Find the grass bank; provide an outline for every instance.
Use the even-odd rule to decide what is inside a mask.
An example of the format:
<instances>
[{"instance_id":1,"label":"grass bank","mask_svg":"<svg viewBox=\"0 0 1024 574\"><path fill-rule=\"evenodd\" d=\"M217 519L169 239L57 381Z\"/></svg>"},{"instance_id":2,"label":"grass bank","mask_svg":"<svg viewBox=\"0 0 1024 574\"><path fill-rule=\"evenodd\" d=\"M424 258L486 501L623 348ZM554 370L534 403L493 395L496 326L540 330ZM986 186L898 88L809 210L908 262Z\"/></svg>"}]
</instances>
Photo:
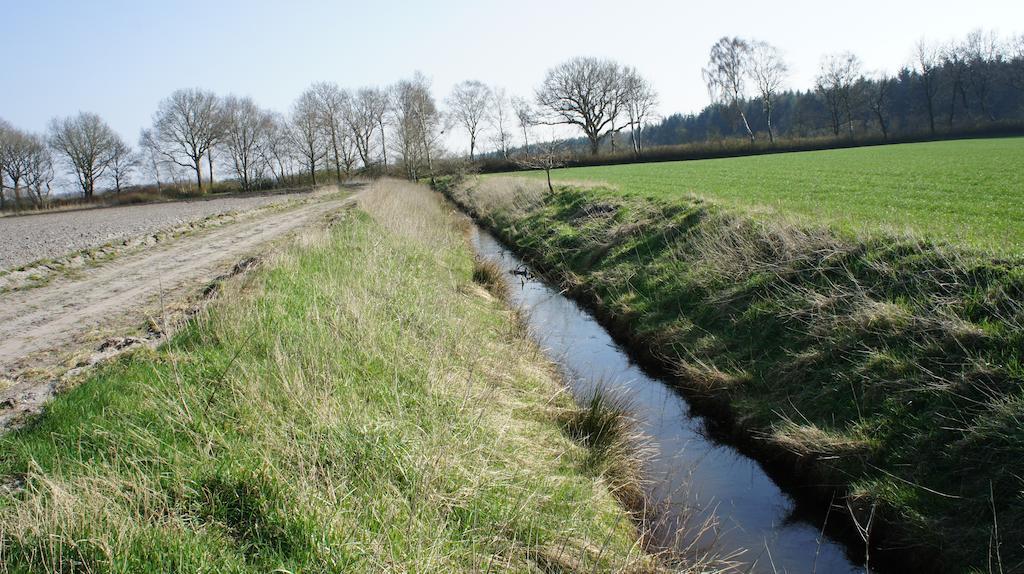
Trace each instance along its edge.
<instances>
[{"instance_id":1,"label":"grass bank","mask_svg":"<svg viewBox=\"0 0 1024 574\"><path fill-rule=\"evenodd\" d=\"M735 436L767 459L784 462L808 482L839 490L838 504L866 530L865 535L929 570L1014 572L1024 568L1024 264L1020 258L1000 259L910 238L871 234L861 239L825 228L758 217L683 194L626 194L599 186L562 186L549 195L543 183L532 179L486 177L444 187L452 198L591 306L637 349L673 372L677 381L700 406L728 424Z\"/></svg>"},{"instance_id":2,"label":"grass bank","mask_svg":"<svg viewBox=\"0 0 1024 574\"><path fill-rule=\"evenodd\" d=\"M585 420L557 382L553 370L502 303L473 281L473 255L455 219L425 189L384 181L365 193L357 209L336 217L331 227L307 232L243 280L225 283L218 300L160 349L135 353L100 369L80 385L53 400L44 414L26 428L0 437L0 571L168 572L254 572L649 571L656 568L640 547L631 518L617 503L606 465L595 464L594 453L565 433L565 421Z\"/></svg>"},{"instance_id":3,"label":"grass bank","mask_svg":"<svg viewBox=\"0 0 1024 574\"><path fill-rule=\"evenodd\" d=\"M756 215L768 212L777 217L788 217L815 224L826 223L834 229L854 237L870 232L882 235L910 234L1005 255L1024 253L1024 172L1024 137L932 142L692 161L571 168L552 171L552 178L564 182L597 182L612 186L616 194L675 201L692 195Z\"/></svg>"}]
</instances>

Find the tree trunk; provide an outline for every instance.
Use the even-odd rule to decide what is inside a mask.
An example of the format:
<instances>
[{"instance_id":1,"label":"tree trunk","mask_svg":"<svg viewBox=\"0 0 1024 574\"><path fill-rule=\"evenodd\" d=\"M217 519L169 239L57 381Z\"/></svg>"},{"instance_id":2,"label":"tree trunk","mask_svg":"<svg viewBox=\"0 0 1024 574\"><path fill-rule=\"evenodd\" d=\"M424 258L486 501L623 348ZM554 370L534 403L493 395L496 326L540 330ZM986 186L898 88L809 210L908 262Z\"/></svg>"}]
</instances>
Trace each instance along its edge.
<instances>
[{"instance_id":1,"label":"tree trunk","mask_svg":"<svg viewBox=\"0 0 1024 574\"><path fill-rule=\"evenodd\" d=\"M737 106L741 118L745 129L747 133L750 140L751 144L755 143L755 135L750 127L746 117L744 111Z\"/></svg>"},{"instance_id":2,"label":"tree trunk","mask_svg":"<svg viewBox=\"0 0 1024 574\"><path fill-rule=\"evenodd\" d=\"M386 140L383 121L379 121L379 126L381 134L382 156L383 166L386 171L386 169L388 164L387 160L386 149Z\"/></svg>"},{"instance_id":3,"label":"tree trunk","mask_svg":"<svg viewBox=\"0 0 1024 574\"><path fill-rule=\"evenodd\" d=\"M770 97L765 97L765 105L766 119L767 129L769 137L769 141L772 145L774 142L774 137L772 119L772 106Z\"/></svg>"},{"instance_id":4,"label":"tree trunk","mask_svg":"<svg viewBox=\"0 0 1024 574\"><path fill-rule=\"evenodd\" d=\"M599 138L595 135L588 135L590 142L590 153L594 156L598 155L599 151Z\"/></svg>"},{"instance_id":5,"label":"tree trunk","mask_svg":"<svg viewBox=\"0 0 1024 574\"><path fill-rule=\"evenodd\" d=\"M209 172L208 179L210 192L213 188L214 178L212 151L211 149L207 154L208 164L209 168Z\"/></svg>"}]
</instances>

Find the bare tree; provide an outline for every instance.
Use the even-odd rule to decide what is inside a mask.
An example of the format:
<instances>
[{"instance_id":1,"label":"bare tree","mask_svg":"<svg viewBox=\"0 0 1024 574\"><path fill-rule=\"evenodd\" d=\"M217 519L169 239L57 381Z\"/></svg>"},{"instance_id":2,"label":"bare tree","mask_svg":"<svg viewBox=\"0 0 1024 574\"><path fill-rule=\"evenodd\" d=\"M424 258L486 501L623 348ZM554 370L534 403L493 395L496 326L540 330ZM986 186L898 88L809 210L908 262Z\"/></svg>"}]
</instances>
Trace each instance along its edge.
<instances>
[{"instance_id":1,"label":"bare tree","mask_svg":"<svg viewBox=\"0 0 1024 574\"><path fill-rule=\"evenodd\" d=\"M935 125L935 99L939 89L939 51L933 46L928 44L922 39L918 43L915 49L915 56L914 65L920 82L922 94L924 98L926 111L928 116L930 133L934 134L936 130Z\"/></svg>"},{"instance_id":2,"label":"bare tree","mask_svg":"<svg viewBox=\"0 0 1024 574\"><path fill-rule=\"evenodd\" d=\"M316 95L308 89L298 99L293 106L291 117L291 133L295 148L299 153L310 175L312 185L316 186L316 171L318 163L327 156L327 147L322 127L318 101Z\"/></svg>"},{"instance_id":3,"label":"bare tree","mask_svg":"<svg viewBox=\"0 0 1024 574\"><path fill-rule=\"evenodd\" d=\"M861 74L861 64L859 58L854 54L848 52L828 55L823 58L816 80L816 88L823 97L829 110L834 135L838 136L844 123L848 124L849 134L853 136L853 121L854 87Z\"/></svg>"},{"instance_id":4,"label":"bare tree","mask_svg":"<svg viewBox=\"0 0 1024 574\"><path fill-rule=\"evenodd\" d=\"M269 113L267 117L268 123L267 130L262 141L259 146L260 156L264 164L270 171L278 185L282 185L289 176L289 169L292 164L295 150L294 142L296 138L292 134L291 124L280 113Z\"/></svg>"},{"instance_id":5,"label":"bare tree","mask_svg":"<svg viewBox=\"0 0 1024 574\"><path fill-rule=\"evenodd\" d=\"M173 92L171 96L161 102L154 117L153 138L163 156L174 164L194 171L198 191L203 192L202 163L220 134L220 107L218 98L211 92L198 89L184 89ZM210 158L212 172L212 158Z\"/></svg>"},{"instance_id":6,"label":"bare tree","mask_svg":"<svg viewBox=\"0 0 1024 574\"><path fill-rule=\"evenodd\" d=\"M157 189L159 190L161 186L160 173L160 164L163 157L158 143L152 130L143 128L140 132L139 145L145 156L147 164L154 178Z\"/></svg>"},{"instance_id":7,"label":"bare tree","mask_svg":"<svg viewBox=\"0 0 1024 574\"><path fill-rule=\"evenodd\" d=\"M22 192L25 192L30 200L37 204L44 198L43 189L48 190L53 177L49 149L41 136L6 127L0 135L0 163L12 189L15 210L21 209L22 201Z\"/></svg>"},{"instance_id":8,"label":"bare tree","mask_svg":"<svg viewBox=\"0 0 1024 574\"><path fill-rule=\"evenodd\" d=\"M536 113L528 100L518 97L512 97L512 107L519 125L522 130L524 138L524 150L527 157L530 153L529 134L529 130L536 122Z\"/></svg>"},{"instance_id":9,"label":"bare tree","mask_svg":"<svg viewBox=\"0 0 1024 574\"><path fill-rule=\"evenodd\" d=\"M401 156L407 175L412 181L418 179L421 174L420 168L425 166L429 175L433 178L433 158L436 154L440 136L443 132L442 117L430 92L429 81L418 71L412 79L400 81L395 87L393 107L394 125L394 146Z\"/></svg>"},{"instance_id":10,"label":"bare tree","mask_svg":"<svg viewBox=\"0 0 1024 574\"><path fill-rule=\"evenodd\" d=\"M547 142L538 146L537 153L529 154L515 160L516 165L523 169L538 170L542 168L545 172L547 184L550 193L554 193L551 177L551 170L556 169L565 165L565 161L560 149L559 140L552 134L551 139Z\"/></svg>"},{"instance_id":11,"label":"bare tree","mask_svg":"<svg viewBox=\"0 0 1024 574\"><path fill-rule=\"evenodd\" d=\"M746 95L746 78L750 62L751 47L747 41L737 37L723 37L712 46L708 66L703 69L703 76L712 100L734 110L739 116L751 142L755 142L755 136L750 126L742 106Z\"/></svg>"},{"instance_id":12,"label":"bare tree","mask_svg":"<svg viewBox=\"0 0 1024 574\"><path fill-rule=\"evenodd\" d=\"M979 29L970 32L964 45L964 56L967 63L967 80L983 114L990 121L995 121L996 117L989 102L994 78L993 64L1001 57L998 37L992 32L987 33Z\"/></svg>"},{"instance_id":13,"label":"bare tree","mask_svg":"<svg viewBox=\"0 0 1024 574\"><path fill-rule=\"evenodd\" d=\"M642 151L642 131L645 124L651 117L658 102L657 94L647 81L639 73L635 68L626 67L623 74L625 106L628 123L630 130L632 147L635 154L639 156Z\"/></svg>"},{"instance_id":14,"label":"bare tree","mask_svg":"<svg viewBox=\"0 0 1024 574\"><path fill-rule=\"evenodd\" d=\"M355 147L364 168L370 168L373 162L372 150L375 135L382 124L386 109L386 99L380 90L373 88L363 88L356 92L354 96L349 99L347 108L344 117L352 138L352 142Z\"/></svg>"},{"instance_id":15,"label":"bare tree","mask_svg":"<svg viewBox=\"0 0 1024 574\"><path fill-rule=\"evenodd\" d=\"M549 70L536 95L537 103L548 112L548 117L541 123L574 125L582 129L589 141L591 154L597 155L601 140L614 130L614 124L621 112L625 99L625 90L621 66L613 61L587 57L576 57Z\"/></svg>"},{"instance_id":16,"label":"bare tree","mask_svg":"<svg viewBox=\"0 0 1024 574\"><path fill-rule=\"evenodd\" d=\"M885 71L875 73L874 81L870 83L872 90L869 94L869 105L872 112L875 116L877 120L884 139L888 140L888 119L892 88L895 80L889 76Z\"/></svg>"},{"instance_id":17,"label":"bare tree","mask_svg":"<svg viewBox=\"0 0 1024 574\"><path fill-rule=\"evenodd\" d=\"M481 82L474 80L468 80L456 85L447 101L453 117L468 133L470 140L470 151L469 156L471 161L475 159L475 151L480 131L488 116L492 100L492 94L490 88Z\"/></svg>"},{"instance_id":18,"label":"bare tree","mask_svg":"<svg viewBox=\"0 0 1024 574\"><path fill-rule=\"evenodd\" d=\"M252 99L247 97L241 98L232 95L225 98L223 102L224 126L224 144L238 178L244 191L252 191L255 182L262 178L265 162L262 161L261 147L267 139L271 121L268 113L258 107Z\"/></svg>"},{"instance_id":19,"label":"bare tree","mask_svg":"<svg viewBox=\"0 0 1024 574\"><path fill-rule=\"evenodd\" d=\"M76 116L64 118L57 118L51 121L48 140L51 147L62 155L76 178L83 195L87 199L92 198L95 192L96 184L110 165L117 145L121 142L119 137L96 113L81 112Z\"/></svg>"},{"instance_id":20,"label":"bare tree","mask_svg":"<svg viewBox=\"0 0 1024 574\"><path fill-rule=\"evenodd\" d=\"M509 100L505 90L501 88L492 89L493 99L489 117L488 119L493 131L493 143L504 159L508 159L512 140L512 115L509 108Z\"/></svg>"},{"instance_id":21,"label":"bare tree","mask_svg":"<svg viewBox=\"0 0 1024 574\"><path fill-rule=\"evenodd\" d=\"M949 102L947 120L948 129L953 129L958 95L964 109L969 113L965 82L967 63L964 46L954 41L943 48L940 52L945 75L948 79L949 91Z\"/></svg>"},{"instance_id":22,"label":"bare tree","mask_svg":"<svg viewBox=\"0 0 1024 574\"><path fill-rule=\"evenodd\" d=\"M6 207L5 181L6 175L5 162L6 156L7 140L15 130L7 121L0 118L0 210L4 210Z\"/></svg>"},{"instance_id":23,"label":"bare tree","mask_svg":"<svg viewBox=\"0 0 1024 574\"><path fill-rule=\"evenodd\" d=\"M785 81L788 71L788 67L784 60L780 51L775 47L765 42L758 41L751 43L750 60L750 74L759 93L766 122L770 142L774 143L774 134L772 113L774 108L774 100Z\"/></svg>"},{"instance_id":24,"label":"bare tree","mask_svg":"<svg viewBox=\"0 0 1024 574\"><path fill-rule=\"evenodd\" d=\"M109 168L110 177L114 185L116 193L120 194L132 173L141 164L141 159L139 155L135 153L127 143L118 138L112 157Z\"/></svg>"},{"instance_id":25,"label":"bare tree","mask_svg":"<svg viewBox=\"0 0 1024 574\"><path fill-rule=\"evenodd\" d=\"M333 83L325 82L314 83L310 90L315 101L326 140L331 149L335 170L336 180L340 183L342 165L340 149L345 128L345 115L349 106L350 96Z\"/></svg>"}]
</instances>

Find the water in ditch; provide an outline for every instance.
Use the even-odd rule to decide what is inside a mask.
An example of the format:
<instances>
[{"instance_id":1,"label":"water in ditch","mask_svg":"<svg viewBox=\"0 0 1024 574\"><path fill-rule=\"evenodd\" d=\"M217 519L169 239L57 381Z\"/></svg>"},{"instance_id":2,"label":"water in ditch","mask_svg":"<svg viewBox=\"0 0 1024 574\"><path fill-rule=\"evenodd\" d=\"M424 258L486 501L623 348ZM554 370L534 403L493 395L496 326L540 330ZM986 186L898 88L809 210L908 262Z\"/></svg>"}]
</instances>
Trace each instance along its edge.
<instances>
[{"instance_id":1,"label":"water in ditch","mask_svg":"<svg viewBox=\"0 0 1024 574\"><path fill-rule=\"evenodd\" d=\"M704 431L702 418L693 415L686 401L666 383L646 374L612 338L610 334L584 309L538 278L507 273L512 304L525 309L531 331L548 354L564 371L577 398L587 398L598 386L627 400L642 432L650 438L652 457L648 465L649 498L663 507L655 535L662 543L690 549L714 545L723 555L741 551L739 572L843 574L864 571L845 547L823 535L821 521L800 516L793 500L772 481L758 463L729 446L710 439ZM497 262L507 271L526 269L522 261L486 231L473 227L473 245L479 255ZM718 525L695 541L692 535L684 534L712 521Z\"/></svg>"}]
</instances>

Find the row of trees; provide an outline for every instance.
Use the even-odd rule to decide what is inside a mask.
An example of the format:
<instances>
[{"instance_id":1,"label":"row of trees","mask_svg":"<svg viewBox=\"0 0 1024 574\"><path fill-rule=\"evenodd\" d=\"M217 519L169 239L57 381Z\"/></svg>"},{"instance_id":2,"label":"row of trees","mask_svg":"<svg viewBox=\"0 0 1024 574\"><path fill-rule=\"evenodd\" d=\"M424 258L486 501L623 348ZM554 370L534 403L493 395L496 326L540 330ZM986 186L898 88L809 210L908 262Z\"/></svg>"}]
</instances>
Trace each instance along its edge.
<instances>
[{"instance_id":1,"label":"row of trees","mask_svg":"<svg viewBox=\"0 0 1024 574\"><path fill-rule=\"evenodd\" d=\"M823 56L812 91L785 90L789 67L778 49L762 41L723 37L712 48L703 75L713 103L698 114L670 116L648 130L649 139L660 146L741 135L753 141L762 133L772 142L780 133L789 137L878 135L887 140L893 133L914 134L934 134L1024 120L1024 35L1002 40L994 33L976 30L963 39L940 45L922 41L916 45L907 65L893 75L878 71L869 71L855 54L847 52Z\"/></svg>"}]
</instances>

